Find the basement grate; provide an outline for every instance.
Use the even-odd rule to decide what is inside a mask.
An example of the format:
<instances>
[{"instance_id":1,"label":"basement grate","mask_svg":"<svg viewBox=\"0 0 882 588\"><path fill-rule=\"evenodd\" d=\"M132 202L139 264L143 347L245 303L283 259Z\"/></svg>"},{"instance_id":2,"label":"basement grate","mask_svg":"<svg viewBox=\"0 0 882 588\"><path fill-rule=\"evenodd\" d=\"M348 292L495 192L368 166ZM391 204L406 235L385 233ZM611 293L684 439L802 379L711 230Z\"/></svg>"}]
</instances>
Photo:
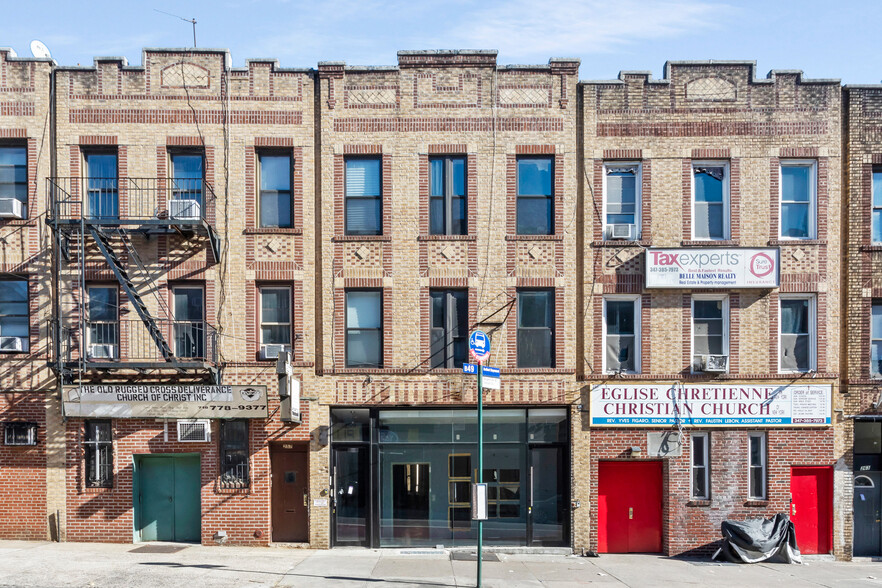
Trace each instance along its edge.
<instances>
[{"instance_id":1,"label":"basement grate","mask_svg":"<svg viewBox=\"0 0 882 588\"><path fill-rule=\"evenodd\" d=\"M181 545L145 545L128 551L131 553L160 553L167 554L179 552L187 548L189 546Z\"/></svg>"},{"instance_id":2,"label":"basement grate","mask_svg":"<svg viewBox=\"0 0 882 588\"><path fill-rule=\"evenodd\" d=\"M456 561L466 561L477 562L477 552L455 551L450 553L450 559ZM482 561L498 562L500 561L498 557L495 553L482 552Z\"/></svg>"}]
</instances>

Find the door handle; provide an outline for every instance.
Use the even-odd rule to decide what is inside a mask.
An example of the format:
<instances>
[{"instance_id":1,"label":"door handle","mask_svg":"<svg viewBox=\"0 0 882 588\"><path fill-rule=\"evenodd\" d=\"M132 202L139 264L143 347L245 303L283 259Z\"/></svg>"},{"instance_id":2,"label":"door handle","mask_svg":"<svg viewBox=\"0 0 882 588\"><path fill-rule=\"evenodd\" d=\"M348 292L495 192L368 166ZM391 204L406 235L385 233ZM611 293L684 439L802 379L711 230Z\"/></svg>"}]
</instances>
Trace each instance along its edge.
<instances>
[{"instance_id":1,"label":"door handle","mask_svg":"<svg viewBox=\"0 0 882 588\"><path fill-rule=\"evenodd\" d=\"M305 490L304 489L303 496L303 505L304 507L308 506L308 492Z\"/></svg>"},{"instance_id":2,"label":"door handle","mask_svg":"<svg viewBox=\"0 0 882 588\"><path fill-rule=\"evenodd\" d=\"M629 519L633 519L633 507L630 507L629 510Z\"/></svg>"}]
</instances>

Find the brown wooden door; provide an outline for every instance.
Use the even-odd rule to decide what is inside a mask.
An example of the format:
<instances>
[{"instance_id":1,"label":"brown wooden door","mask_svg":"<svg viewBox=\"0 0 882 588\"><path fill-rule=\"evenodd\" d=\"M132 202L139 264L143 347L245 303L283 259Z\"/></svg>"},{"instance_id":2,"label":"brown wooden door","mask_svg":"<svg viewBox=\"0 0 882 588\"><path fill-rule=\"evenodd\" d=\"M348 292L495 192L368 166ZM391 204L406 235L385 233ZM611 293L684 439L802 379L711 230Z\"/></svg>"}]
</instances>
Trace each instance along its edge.
<instances>
[{"instance_id":1,"label":"brown wooden door","mask_svg":"<svg viewBox=\"0 0 882 588\"><path fill-rule=\"evenodd\" d=\"M305 447L299 448L294 445L294 448L280 447L272 447L271 452L272 486L272 540L276 542L307 542L309 537L308 528L309 481L308 470L308 454Z\"/></svg>"}]
</instances>

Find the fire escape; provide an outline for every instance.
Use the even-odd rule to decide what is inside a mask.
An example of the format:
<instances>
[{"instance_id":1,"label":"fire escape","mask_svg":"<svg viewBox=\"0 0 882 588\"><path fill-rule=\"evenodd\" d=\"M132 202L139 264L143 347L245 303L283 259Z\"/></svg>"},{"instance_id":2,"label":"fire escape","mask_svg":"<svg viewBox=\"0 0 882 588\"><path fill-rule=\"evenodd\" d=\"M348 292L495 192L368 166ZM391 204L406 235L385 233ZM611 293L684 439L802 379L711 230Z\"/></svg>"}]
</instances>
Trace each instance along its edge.
<instances>
[{"instance_id":1,"label":"fire escape","mask_svg":"<svg viewBox=\"0 0 882 588\"><path fill-rule=\"evenodd\" d=\"M157 281L166 270L154 254L145 260L143 255L159 235L168 235L169 251L175 235L186 241L191 252L207 246L218 260L220 241L213 224L215 196L210 184L200 178L52 178L48 178L49 217L56 252L53 270L57 289L51 327L53 357L51 363L65 385L78 382L129 381L146 377L163 380L218 383L218 342L216 329L206 321L203 291L191 288L172 294ZM132 309L137 319L124 318ZM111 274L119 287L106 280ZM87 279L98 274L102 280Z\"/></svg>"}]
</instances>

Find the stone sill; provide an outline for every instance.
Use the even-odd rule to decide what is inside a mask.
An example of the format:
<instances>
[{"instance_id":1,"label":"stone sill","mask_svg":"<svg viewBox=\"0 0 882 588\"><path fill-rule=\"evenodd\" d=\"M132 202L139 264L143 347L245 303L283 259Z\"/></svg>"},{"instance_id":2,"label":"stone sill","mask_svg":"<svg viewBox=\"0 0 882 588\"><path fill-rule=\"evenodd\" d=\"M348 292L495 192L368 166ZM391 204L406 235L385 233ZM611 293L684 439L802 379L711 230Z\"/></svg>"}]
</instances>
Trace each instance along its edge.
<instances>
[{"instance_id":1,"label":"stone sill","mask_svg":"<svg viewBox=\"0 0 882 588\"><path fill-rule=\"evenodd\" d=\"M0 227L7 226L24 226L33 227L37 226L37 219L0 219Z\"/></svg>"},{"instance_id":2,"label":"stone sill","mask_svg":"<svg viewBox=\"0 0 882 588\"><path fill-rule=\"evenodd\" d=\"M505 241L563 241L563 235L505 235Z\"/></svg>"},{"instance_id":3,"label":"stone sill","mask_svg":"<svg viewBox=\"0 0 882 588\"><path fill-rule=\"evenodd\" d=\"M685 240L681 241L681 247L703 247L707 248L714 247L740 247L740 240L736 239L720 240L695 239L693 240Z\"/></svg>"},{"instance_id":4,"label":"stone sill","mask_svg":"<svg viewBox=\"0 0 882 588\"><path fill-rule=\"evenodd\" d=\"M303 233L302 229L298 228L273 228L266 227L262 228L247 228L242 232L247 235L264 234L277 234L298 235L302 235Z\"/></svg>"},{"instance_id":5,"label":"stone sill","mask_svg":"<svg viewBox=\"0 0 882 588\"><path fill-rule=\"evenodd\" d=\"M236 363L237 366L246 367L264 367L268 365L273 365L278 361L275 359L268 359L266 360L261 360L241 362ZM308 361L296 361L291 363L292 367L299 368L310 368L315 366L314 362Z\"/></svg>"},{"instance_id":6,"label":"stone sill","mask_svg":"<svg viewBox=\"0 0 882 588\"><path fill-rule=\"evenodd\" d=\"M827 246L827 240L809 239L770 239L767 245L772 246L812 245Z\"/></svg>"},{"instance_id":7,"label":"stone sill","mask_svg":"<svg viewBox=\"0 0 882 588\"><path fill-rule=\"evenodd\" d=\"M612 247L616 248L623 247L651 247L652 243L651 240L596 240L591 242L591 246L596 247Z\"/></svg>"},{"instance_id":8,"label":"stone sill","mask_svg":"<svg viewBox=\"0 0 882 588\"><path fill-rule=\"evenodd\" d=\"M859 250L863 252L882 252L882 245L864 245L860 246Z\"/></svg>"},{"instance_id":9,"label":"stone sill","mask_svg":"<svg viewBox=\"0 0 882 588\"><path fill-rule=\"evenodd\" d=\"M758 500L754 499L752 500L748 500L743 503L743 506L748 507L766 508L770 505L770 501L768 499L762 500Z\"/></svg>"},{"instance_id":10,"label":"stone sill","mask_svg":"<svg viewBox=\"0 0 882 588\"><path fill-rule=\"evenodd\" d=\"M468 235L444 235L426 234L422 234L417 236L417 241L476 241L476 235L466 234Z\"/></svg>"},{"instance_id":11,"label":"stone sill","mask_svg":"<svg viewBox=\"0 0 882 588\"><path fill-rule=\"evenodd\" d=\"M686 505L688 507L711 507L711 500L699 499L694 499L687 502Z\"/></svg>"},{"instance_id":12,"label":"stone sill","mask_svg":"<svg viewBox=\"0 0 882 588\"><path fill-rule=\"evenodd\" d=\"M391 236L383 235L336 235L330 239L334 242L391 242L392 240Z\"/></svg>"}]
</instances>

